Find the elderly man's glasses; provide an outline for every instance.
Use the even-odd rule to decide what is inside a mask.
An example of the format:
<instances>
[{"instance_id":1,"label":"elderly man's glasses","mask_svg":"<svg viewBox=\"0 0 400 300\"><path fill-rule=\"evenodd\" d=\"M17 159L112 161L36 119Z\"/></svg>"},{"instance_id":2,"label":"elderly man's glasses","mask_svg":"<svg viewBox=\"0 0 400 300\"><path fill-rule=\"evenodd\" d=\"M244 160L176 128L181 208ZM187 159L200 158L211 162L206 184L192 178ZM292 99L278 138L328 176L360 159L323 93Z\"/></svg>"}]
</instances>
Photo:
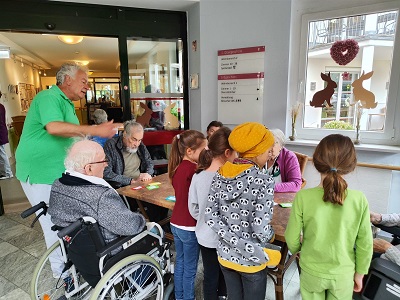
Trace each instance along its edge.
<instances>
[{"instance_id":1,"label":"elderly man's glasses","mask_svg":"<svg viewBox=\"0 0 400 300\"><path fill-rule=\"evenodd\" d=\"M105 159L101 161L93 162L89 163L84 166L85 167L88 165L93 164L108 163L109 162L107 158L105 158Z\"/></svg>"}]
</instances>

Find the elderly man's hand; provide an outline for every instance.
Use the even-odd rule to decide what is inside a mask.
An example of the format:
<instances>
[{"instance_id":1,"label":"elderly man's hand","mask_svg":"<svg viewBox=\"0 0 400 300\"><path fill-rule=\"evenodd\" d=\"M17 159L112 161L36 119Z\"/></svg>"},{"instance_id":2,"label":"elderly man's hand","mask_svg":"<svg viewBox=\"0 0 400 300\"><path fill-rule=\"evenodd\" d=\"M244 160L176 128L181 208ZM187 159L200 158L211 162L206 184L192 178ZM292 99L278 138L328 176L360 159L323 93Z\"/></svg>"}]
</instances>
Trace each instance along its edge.
<instances>
[{"instance_id":1,"label":"elderly man's hand","mask_svg":"<svg viewBox=\"0 0 400 300\"><path fill-rule=\"evenodd\" d=\"M382 220L382 215L378 213L372 212L370 212L370 221L374 224L379 224Z\"/></svg>"},{"instance_id":2,"label":"elderly man's hand","mask_svg":"<svg viewBox=\"0 0 400 300\"><path fill-rule=\"evenodd\" d=\"M152 176L150 174L146 173L140 173L139 178L137 178L141 181L148 181L152 179Z\"/></svg>"},{"instance_id":3,"label":"elderly man's hand","mask_svg":"<svg viewBox=\"0 0 400 300\"><path fill-rule=\"evenodd\" d=\"M374 252L380 253L384 253L393 245L387 241L382 239L377 238L373 240L373 246Z\"/></svg>"}]
</instances>

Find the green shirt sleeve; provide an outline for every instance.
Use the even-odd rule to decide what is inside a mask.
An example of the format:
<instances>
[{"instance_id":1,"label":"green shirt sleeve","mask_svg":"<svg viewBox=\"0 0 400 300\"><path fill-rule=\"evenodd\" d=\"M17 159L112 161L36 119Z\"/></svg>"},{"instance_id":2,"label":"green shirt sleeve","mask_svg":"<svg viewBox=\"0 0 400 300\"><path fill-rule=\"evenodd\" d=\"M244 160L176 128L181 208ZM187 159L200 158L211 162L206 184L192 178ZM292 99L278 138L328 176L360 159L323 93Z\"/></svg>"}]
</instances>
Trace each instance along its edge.
<instances>
[{"instance_id":1,"label":"green shirt sleeve","mask_svg":"<svg viewBox=\"0 0 400 300\"><path fill-rule=\"evenodd\" d=\"M356 240L355 246L356 258L355 262L356 266L356 272L360 274L368 274L368 270L370 265L373 252L373 238L370 221L369 207L365 195L363 199L365 204L362 214L359 229Z\"/></svg>"},{"instance_id":2,"label":"green shirt sleeve","mask_svg":"<svg viewBox=\"0 0 400 300\"><path fill-rule=\"evenodd\" d=\"M289 219L285 233L285 239L289 249L293 254L300 251L301 247L300 236L301 236L301 232L303 228L303 222L302 203L301 199L298 197L299 193L295 196Z\"/></svg>"}]
</instances>

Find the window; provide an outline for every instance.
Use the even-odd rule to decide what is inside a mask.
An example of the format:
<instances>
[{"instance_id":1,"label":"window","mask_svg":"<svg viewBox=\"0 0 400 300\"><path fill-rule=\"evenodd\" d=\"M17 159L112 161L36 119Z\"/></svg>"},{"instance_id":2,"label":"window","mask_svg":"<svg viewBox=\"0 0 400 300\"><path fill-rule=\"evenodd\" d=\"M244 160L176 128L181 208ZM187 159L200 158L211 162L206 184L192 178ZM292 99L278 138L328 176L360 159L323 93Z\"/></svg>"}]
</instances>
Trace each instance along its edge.
<instances>
[{"instance_id":1,"label":"window","mask_svg":"<svg viewBox=\"0 0 400 300\"><path fill-rule=\"evenodd\" d=\"M128 50L129 77L131 108L131 112L136 120L152 130L173 129L180 129L184 127L183 75L183 44L180 39L174 40L159 40L155 41L140 39L128 38L127 42Z\"/></svg>"},{"instance_id":2,"label":"window","mask_svg":"<svg viewBox=\"0 0 400 300\"><path fill-rule=\"evenodd\" d=\"M398 7L390 7L382 5L352 9L353 14L348 16L348 10L319 13L303 16L302 27L302 40L306 42L301 50L305 59L303 63L304 68L300 65L298 98L302 105L301 121L296 126L297 133L300 138L311 139L319 138L331 133L333 128L353 138L355 134L358 114L356 112L358 107L362 108L360 123L361 137L364 143L378 143L393 144L394 134L393 130L395 110L398 92L399 62L393 55L399 41L395 39L398 15ZM351 40L351 46L345 46L331 56L332 52L338 43ZM343 57L351 56L352 52L358 45L359 51L351 62L343 62ZM326 92L325 98L319 97L321 89ZM313 101L314 97L320 101Z\"/></svg>"}]
</instances>

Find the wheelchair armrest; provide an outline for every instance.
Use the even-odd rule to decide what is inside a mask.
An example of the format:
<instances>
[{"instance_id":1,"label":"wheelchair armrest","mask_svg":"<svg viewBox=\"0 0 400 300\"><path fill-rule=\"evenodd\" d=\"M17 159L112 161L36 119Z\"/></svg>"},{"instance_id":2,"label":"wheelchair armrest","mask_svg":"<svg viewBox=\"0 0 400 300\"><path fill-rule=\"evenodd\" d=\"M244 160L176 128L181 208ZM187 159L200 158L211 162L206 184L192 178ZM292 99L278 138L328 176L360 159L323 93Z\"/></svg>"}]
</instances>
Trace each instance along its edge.
<instances>
[{"instance_id":1,"label":"wheelchair armrest","mask_svg":"<svg viewBox=\"0 0 400 300\"><path fill-rule=\"evenodd\" d=\"M400 237L400 226L390 226L390 227L379 224L374 224L374 226L375 226L386 232L393 234L396 236Z\"/></svg>"},{"instance_id":2,"label":"wheelchair armrest","mask_svg":"<svg viewBox=\"0 0 400 300\"><path fill-rule=\"evenodd\" d=\"M389 278L394 281L399 283L400 281L400 266L388 260L381 258L377 258L372 261L371 265L371 269L383 274L384 276Z\"/></svg>"},{"instance_id":3,"label":"wheelchair armrest","mask_svg":"<svg viewBox=\"0 0 400 300\"><path fill-rule=\"evenodd\" d=\"M109 254L114 250L120 247L126 242L132 239L135 236L123 236L116 239L109 243L103 248L98 251L97 254L98 257L102 257Z\"/></svg>"}]
</instances>

